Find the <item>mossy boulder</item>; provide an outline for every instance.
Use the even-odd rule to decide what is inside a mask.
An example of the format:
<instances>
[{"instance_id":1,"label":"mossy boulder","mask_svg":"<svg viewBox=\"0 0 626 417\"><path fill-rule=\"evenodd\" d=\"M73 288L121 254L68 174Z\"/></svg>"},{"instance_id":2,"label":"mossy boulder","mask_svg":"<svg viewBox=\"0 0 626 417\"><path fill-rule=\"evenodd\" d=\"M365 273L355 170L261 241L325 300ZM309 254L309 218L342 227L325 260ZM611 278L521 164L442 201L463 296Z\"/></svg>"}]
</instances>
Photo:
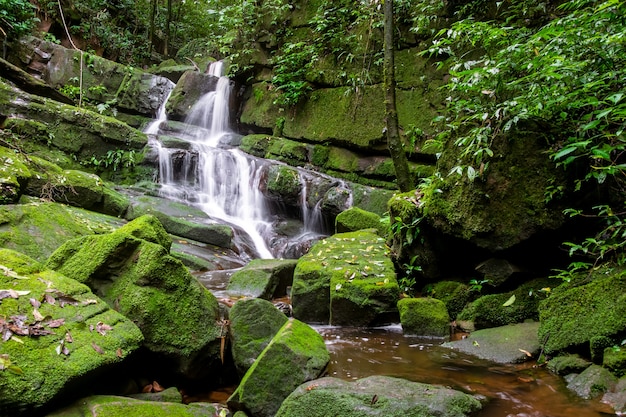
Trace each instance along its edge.
<instances>
[{"instance_id":1,"label":"mossy boulder","mask_svg":"<svg viewBox=\"0 0 626 417\"><path fill-rule=\"evenodd\" d=\"M448 337L450 334L450 318L445 305L442 301L429 297L424 298L406 298L399 300L397 304L400 316L400 320L404 334L414 335L440 337Z\"/></svg>"},{"instance_id":2,"label":"mossy boulder","mask_svg":"<svg viewBox=\"0 0 626 417\"><path fill-rule=\"evenodd\" d=\"M313 328L295 319L289 319L279 330L269 344L261 353L242 379L238 387L228 400L228 405L231 409L244 411L248 414L257 417L273 417L283 401L294 389L303 383L318 378L324 370L330 358L324 340Z\"/></svg>"},{"instance_id":3,"label":"mossy boulder","mask_svg":"<svg viewBox=\"0 0 626 417\"><path fill-rule=\"evenodd\" d=\"M579 350L583 353L589 354L589 342L595 337L615 338L623 334L626 327L626 274L623 268L606 265L593 271L588 279L586 273L580 277L553 289L551 295L539 305L539 314L541 325L539 331L540 340L546 339L545 348L546 354L570 350Z\"/></svg>"},{"instance_id":4,"label":"mossy boulder","mask_svg":"<svg viewBox=\"0 0 626 417\"><path fill-rule=\"evenodd\" d=\"M539 320L539 305L546 297L545 293L539 290L550 286L554 281L543 278L530 281L524 284L512 291L499 294L490 294L482 296L469 304L458 314L457 319L463 321L472 321L476 329L503 326L509 324L520 323L526 320Z\"/></svg>"},{"instance_id":5,"label":"mossy boulder","mask_svg":"<svg viewBox=\"0 0 626 417\"><path fill-rule=\"evenodd\" d=\"M352 207L336 216L335 221L335 229L336 233L352 232L364 229L377 229L381 235L384 235L385 229L384 225L381 222L381 217L375 213L369 212L357 207Z\"/></svg>"},{"instance_id":6,"label":"mossy boulder","mask_svg":"<svg viewBox=\"0 0 626 417\"><path fill-rule=\"evenodd\" d=\"M613 390L617 384L618 378L608 370L598 365L592 365L579 374L572 374L565 379L568 381L567 387L574 392L580 397L586 399L596 398L602 394Z\"/></svg>"},{"instance_id":7,"label":"mossy boulder","mask_svg":"<svg viewBox=\"0 0 626 417\"><path fill-rule=\"evenodd\" d=\"M234 363L238 373L242 376L246 373L260 354L268 345L272 339L289 319L270 302L262 299L251 298L237 301L229 312L231 349Z\"/></svg>"},{"instance_id":8,"label":"mossy boulder","mask_svg":"<svg viewBox=\"0 0 626 417\"><path fill-rule=\"evenodd\" d=\"M440 300L444 303L452 320L454 320L472 298L472 294L468 285L455 281L440 281L431 286L429 291L423 290L423 292L430 292L433 298Z\"/></svg>"},{"instance_id":9,"label":"mossy boulder","mask_svg":"<svg viewBox=\"0 0 626 417\"><path fill-rule=\"evenodd\" d=\"M0 276L0 287L14 292L14 297L2 298L0 306L0 326L5 339L0 345L0 354L4 370L0 379L0 415L31 415L39 412L53 402L79 395L86 386L97 383L107 369L111 370L141 346L143 337L138 327L130 320L115 311L90 291L87 286L46 268L40 263L20 253L0 248L0 264L4 271Z\"/></svg>"},{"instance_id":10,"label":"mossy boulder","mask_svg":"<svg viewBox=\"0 0 626 417\"><path fill-rule=\"evenodd\" d=\"M299 259L295 269L292 291L293 316L308 322L342 325L365 326L398 318L396 305L400 292L393 265L387 254L385 240L371 231L359 231L334 235L315 244L307 254Z\"/></svg>"},{"instance_id":11,"label":"mossy boulder","mask_svg":"<svg viewBox=\"0 0 626 417\"><path fill-rule=\"evenodd\" d=\"M267 171L267 179L265 183L265 188L264 193L270 198L291 206L298 206L301 199L300 195L302 188L301 180L299 172L294 168L282 165L271 165Z\"/></svg>"},{"instance_id":12,"label":"mossy boulder","mask_svg":"<svg viewBox=\"0 0 626 417\"><path fill-rule=\"evenodd\" d=\"M570 355L566 355L558 356L549 360L547 364L547 368L551 371L559 375L566 375L574 373L579 374L592 364L591 362L575 354Z\"/></svg>"},{"instance_id":13,"label":"mossy boulder","mask_svg":"<svg viewBox=\"0 0 626 417\"><path fill-rule=\"evenodd\" d=\"M23 188L32 176L32 174L28 167L28 161L26 156L14 150L4 147L0 147L0 204L7 204L16 203L23 193Z\"/></svg>"},{"instance_id":14,"label":"mossy boulder","mask_svg":"<svg viewBox=\"0 0 626 417\"><path fill-rule=\"evenodd\" d=\"M0 206L0 247L16 250L29 256L43 263L59 246L72 239L88 235L108 233L122 225L123 221L118 218L56 203L49 203L38 201L25 204Z\"/></svg>"},{"instance_id":15,"label":"mossy boulder","mask_svg":"<svg viewBox=\"0 0 626 417\"><path fill-rule=\"evenodd\" d=\"M540 323L534 322L526 322L528 323L513 324L505 326L474 331L465 339L447 342L443 346L447 347L494 362L501 363L517 363L526 361L537 355L541 347L536 333Z\"/></svg>"},{"instance_id":16,"label":"mossy boulder","mask_svg":"<svg viewBox=\"0 0 626 417\"><path fill-rule=\"evenodd\" d=\"M283 403L275 417L297 417L301 416L316 417L338 416L347 417L377 416L384 417L459 417L473 415L482 408L481 402L475 397L452 389L439 386L408 381L403 379L383 376L372 376L352 382L327 377L299 386Z\"/></svg>"},{"instance_id":17,"label":"mossy boulder","mask_svg":"<svg viewBox=\"0 0 626 417\"><path fill-rule=\"evenodd\" d=\"M602 366L610 371L618 377L626 376L626 349L617 347L607 347L604 352Z\"/></svg>"},{"instance_id":18,"label":"mossy boulder","mask_svg":"<svg viewBox=\"0 0 626 417\"><path fill-rule=\"evenodd\" d=\"M217 84L218 78L214 76L194 71L188 71L183 74L174 88L166 105L166 111L169 117L175 120L185 120L193 106L198 102L201 96L211 91L214 91Z\"/></svg>"},{"instance_id":19,"label":"mossy boulder","mask_svg":"<svg viewBox=\"0 0 626 417\"><path fill-rule=\"evenodd\" d=\"M613 390L614 391L606 393L603 397L601 401L606 404L608 404L615 410L617 414L621 413L622 414L626 413L626 377L621 377Z\"/></svg>"},{"instance_id":20,"label":"mossy boulder","mask_svg":"<svg viewBox=\"0 0 626 417\"><path fill-rule=\"evenodd\" d=\"M136 237L137 232L136 222L140 222L143 227L163 228L158 221L140 218L107 235L87 236L67 242L51 255L46 264L50 268L88 285L110 305L136 323L145 337L144 347L163 361L161 369L190 378L202 378L220 365L219 347L221 330L217 323L219 319L218 303L214 296L191 275L181 262L172 257L162 243L163 230L143 231L141 238L149 238L157 243Z\"/></svg>"},{"instance_id":21,"label":"mossy boulder","mask_svg":"<svg viewBox=\"0 0 626 417\"><path fill-rule=\"evenodd\" d=\"M73 404L48 414L49 417L64 417L105 416L144 417L148 416L155 417L202 417L212 415L218 415L224 408L216 404L204 403L194 403L186 404L171 402L162 402L148 401L126 397L107 395L96 395L81 399Z\"/></svg>"},{"instance_id":22,"label":"mossy boulder","mask_svg":"<svg viewBox=\"0 0 626 417\"><path fill-rule=\"evenodd\" d=\"M287 287L292 285L293 279L293 274L297 261L293 260L271 259L255 259L250 262L243 268L233 273L226 290L230 293L269 300L286 295Z\"/></svg>"}]
</instances>

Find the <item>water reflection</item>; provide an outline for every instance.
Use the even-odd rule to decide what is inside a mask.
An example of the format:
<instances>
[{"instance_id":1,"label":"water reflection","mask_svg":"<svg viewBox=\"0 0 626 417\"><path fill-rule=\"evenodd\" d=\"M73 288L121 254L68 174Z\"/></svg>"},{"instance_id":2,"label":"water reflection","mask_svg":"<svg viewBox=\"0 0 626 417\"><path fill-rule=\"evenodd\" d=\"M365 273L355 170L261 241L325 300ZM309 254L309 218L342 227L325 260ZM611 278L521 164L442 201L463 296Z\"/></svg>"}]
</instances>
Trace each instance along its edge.
<instances>
[{"instance_id":1,"label":"water reflection","mask_svg":"<svg viewBox=\"0 0 626 417\"><path fill-rule=\"evenodd\" d=\"M531 416L536 417L598 417L614 414L611 408L597 401L583 400L570 393L562 379L546 370L531 363L512 365L498 365L439 346L442 340L403 336L400 325L374 329L316 326L317 331L324 337L331 357L327 375L347 380L353 380L372 375L384 375L404 378L411 381L436 384L487 397L489 400L479 417Z\"/></svg>"}]
</instances>

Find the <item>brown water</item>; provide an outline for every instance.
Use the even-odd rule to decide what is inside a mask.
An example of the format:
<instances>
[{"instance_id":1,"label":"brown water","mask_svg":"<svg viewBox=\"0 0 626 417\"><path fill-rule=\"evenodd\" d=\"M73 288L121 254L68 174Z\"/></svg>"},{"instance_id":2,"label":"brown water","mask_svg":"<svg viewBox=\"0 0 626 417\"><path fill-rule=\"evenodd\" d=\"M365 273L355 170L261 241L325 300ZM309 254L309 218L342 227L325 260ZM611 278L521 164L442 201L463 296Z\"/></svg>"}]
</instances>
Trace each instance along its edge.
<instances>
[{"instance_id":1,"label":"brown water","mask_svg":"<svg viewBox=\"0 0 626 417\"><path fill-rule=\"evenodd\" d=\"M589 401L581 399L568 390L563 379L532 363L513 365L500 365L478 359L440 346L440 340L404 336L400 326L371 329L317 326L316 330L324 337L331 357L327 375L347 380L352 380L372 375L384 375L398 377L417 382L436 384L487 397L489 401L477 416L484 417L597 417L615 414L610 407L598 401Z\"/></svg>"}]
</instances>

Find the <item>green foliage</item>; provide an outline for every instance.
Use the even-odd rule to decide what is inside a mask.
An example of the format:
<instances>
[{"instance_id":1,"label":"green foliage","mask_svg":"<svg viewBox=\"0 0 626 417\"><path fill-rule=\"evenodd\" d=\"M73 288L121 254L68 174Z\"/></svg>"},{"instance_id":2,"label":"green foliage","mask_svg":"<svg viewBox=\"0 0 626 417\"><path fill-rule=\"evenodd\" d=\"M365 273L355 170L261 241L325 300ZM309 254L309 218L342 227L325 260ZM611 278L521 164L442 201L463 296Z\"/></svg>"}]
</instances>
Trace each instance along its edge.
<instances>
[{"instance_id":1,"label":"green foliage","mask_svg":"<svg viewBox=\"0 0 626 417\"><path fill-rule=\"evenodd\" d=\"M36 7L27 0L0 0L0 38L11 39L16 39L31 32L38 20L34 13Z\"/></svg>"},{"instance_id":2,"label":"green foliage","mask_svg":"<svg viewBox=\"0 0 626 417\"><path fill-rule=\"evenodd\" d=\"M113 171L117 171L118 169L127 168L131 169L135 167L136 163L135 150L125 151L121 149L109 150L103 158L99 158L94 155L86 162L82 164L92 166L98 170L103 170L111 168Z\"/></svg>"}]
</instances>

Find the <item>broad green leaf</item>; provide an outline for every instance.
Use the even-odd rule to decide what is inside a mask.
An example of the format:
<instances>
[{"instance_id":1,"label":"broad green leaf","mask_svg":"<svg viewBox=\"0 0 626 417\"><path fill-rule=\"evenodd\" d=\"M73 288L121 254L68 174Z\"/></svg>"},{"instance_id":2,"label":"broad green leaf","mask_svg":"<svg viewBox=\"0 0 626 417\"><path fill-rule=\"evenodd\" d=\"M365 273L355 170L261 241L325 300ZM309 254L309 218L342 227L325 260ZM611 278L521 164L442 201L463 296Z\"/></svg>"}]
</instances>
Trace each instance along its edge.
<instances>
[{"instance_id":1,"label":"broad green leaf","mask_svg":"<svg viewBox=\"0 0 626 417\"><path fill-rule=\"evenodd\" d=\"M501 306L506 307L510 306L515 302L516 298L515 294L514 294Z\"/></svg>"}]
</instances>

